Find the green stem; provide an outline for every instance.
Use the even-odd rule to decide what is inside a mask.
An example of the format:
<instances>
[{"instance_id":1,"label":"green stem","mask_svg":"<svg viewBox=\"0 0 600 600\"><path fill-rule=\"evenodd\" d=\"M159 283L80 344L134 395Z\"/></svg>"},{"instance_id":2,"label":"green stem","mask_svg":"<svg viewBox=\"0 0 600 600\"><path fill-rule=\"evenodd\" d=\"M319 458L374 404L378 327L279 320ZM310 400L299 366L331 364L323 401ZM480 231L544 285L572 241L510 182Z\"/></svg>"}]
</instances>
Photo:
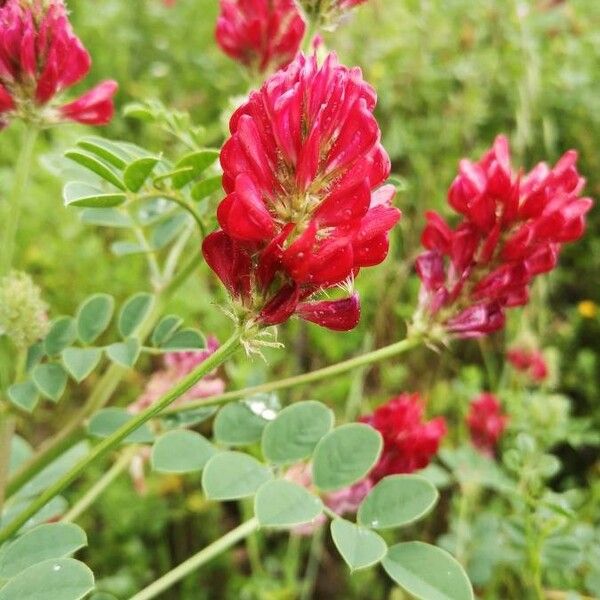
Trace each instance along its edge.
<instances>
[{"instance_id":1,"label":"green stem","mask_svg":"<svg viewBox=\"0 0 600 600\"><path fill-rule=\"evenodd\" d=\"M206 238L206 229L202 218L193 205L174 191L165 191L157 190L157 191L141 195L136 199L141 200L159 198L163 198L172 202L178 205L189 213L193 218L199 229L202 239Z\"/></svg>"},{"instance_id":2,"label":"green stem","mask_svg":"<svg viewBox=\"0 0 600 600\"><path fill-rule=\"evenodd\" d=\"M258 520L254 517L226 534L160 578L138 593L133 596L130 600L150 600L156 597L179 581L234 545L259 529L259 525Z\"/></svg>"},{"instance_id":3,"label":"green stem","mask_svg":"<svg viewBox=\"0 0 600 600\"><path fill-rule=\"evenodd\" d=\"M10 467L11 445L15 427L15 419L5 407L0 405L0 513L1 513L4 501L6 484Z\"/></svg>"},{"instance_id":4,"label":"green stem","mask_svg":"<svg viewBox=\"0 0 600 600\"><path fill-rule=\"evenodd\" d=\"M83 495L61 519L64 522L72 522L77 520L96 500L112 483L116 479L122 474L130 463L133 456L139 448L132 446L122 453L121 455L108 471Z\"/></svg>"},{"instance_id":5,"label":"green stem","mask_svg":"<svg viewBox=\"0 0 600 600\"><path fill-rule=\"evenodd\" d=\"M316 582L323 549L325 526L321 526L313 535L308 562L304 578L300 595L300 600L310 600L313 596L314 589Z\"/></svg>"},{"instance_id":6,"label":"green stem","mask_svg":"<svg viewBox=\"0 0 600 600\"><path fill-rule=\"evenodd\" d=\"M209 397L198 401L185 403L185 405L174 407L166 411L165 414L174 414L197 409L209 405L220 405L261 393L266 393L308 384L333 377L363 366L376 363L402 354L420 345L425 339L419 336L413 336L376 350L324 368L307 373L247 388Z\"/></svg>"},{"instance_id":7,"label":"green stem","mask_svg":"<svg viewBox=\"0 0 600 600\"><path fill-rule=\"evenodd\" d=\"M467 545L470 529L470 520L473 497L477 491L466 486L461 486L460 491L456 532L456 543L454 555L459 562L466 566L468 560Z\"/></svg>"},{"instance_id":8,"label":"green stem","mask_svg":"<svg viewBox=\"0 0 600 600\"><path fill-rule=\"evenodd\" d=\"M224 362L241 347L240 338L240 333L236 332L222 345L193 371L183 378L155 403L148 408L131 419L109 436L92 448L89 453L65 474L31 502L16 518L0 531L0 544L18 532L26 522L51 500L59 494L97 460L115 448L128 436L149 420L158 415L173 402L194 386L197 382Z\"/></svg>"},{"instance_id":9,"label":"green stem","mask_svg":"<svg viewBox=\"0 0 600 600\"><path fill-rule=\"evenodd\" d=\"M23 199L26 194L29 180L30 169L33 158L34 149L38 134L38 128L28 125L23 134L20 152L15 167L15 173L14 184L10 194L7 199L7 206L5 212L5 220L0 252L0 276L9 272L12 266L15 249L15 245Z\"/></svg>"}]
</instances>

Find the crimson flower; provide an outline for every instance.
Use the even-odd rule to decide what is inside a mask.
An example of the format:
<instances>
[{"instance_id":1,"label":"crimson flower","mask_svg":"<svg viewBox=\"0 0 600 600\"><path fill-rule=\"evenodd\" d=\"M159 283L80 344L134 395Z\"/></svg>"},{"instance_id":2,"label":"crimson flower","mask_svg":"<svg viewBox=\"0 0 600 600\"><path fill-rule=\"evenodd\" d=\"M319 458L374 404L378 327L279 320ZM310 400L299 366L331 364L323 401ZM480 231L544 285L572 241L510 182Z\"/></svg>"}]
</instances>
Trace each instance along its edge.
<instances>
[{"instance_id":1,"label":"crimson flower","mask_svg":"<svg viewBox=\"0 0 600 600\"><path fill-rule=\"evenodd\" d=\"M517 370L527 373L534 381L539 382L544 381L548 376L548 366L542 353L538 350L533 350L522 348L513 348L508 350L507 355L507 359L513 366Z\"/></svg>"},{"instance_id":2,"label":"crimson flower","mask_svg":"<svg viewBox=\"0 0 600 600\"><path fill-rule=\"evenodd\" d=\"M483 393L471 402L470 409L466 419L473 445L483 453L489 456L493 456L496 446L506 427L508 422L508 416L503 414L501 405L497 398L491 393Z\"/></svg>"},{"instance_id":3,"label":"crimson flower","mask_svg":"<svg viewBox=\"0 0 600 600\"><path fill-rule=\"evenodd\" d=\"M380 129L372 113L376 102L375 92L362 78L360 69L342 67L332 53L319 68L316 58L300 54L288 68L275 74L233 114L230 124L231 136L222 149L223 184L227 195L218 207L217 216L221 229L206 238L203 245L204 257L237 302L237 314L252 318L264 325L274 325L285 321L294 313L304 319L335 330L349 330L357 325L360 315L359 297L353 293L342 299L321 299L323 291L348 284L361 268L380 264L388 254L388 232L398 221L401 213L390 204L395 192L393 186L381 185L389 175L389 159L380 142Z\"/></svg>"},{"instance_id":4,"label":"crimson flower","mask_svg":"<svg viewBox=\"0 0 600 600\"><path fill-rule=\"evenodd\" d=\"M217 42L227 55L248 67L261 73L275 71L288 65L299 51L305 31L305 23L294 0L220 0L220 10L215 33Z\"/></svg>"},{"instance_id":5,"label":"crimson flower","mask_svg":"<svg viewBox=\"0 0 600 600\"><path fill-rule=\"evenodd\" d=\"M12 117L20 117L44 123L49 123L70 120L96 125L107 124L114 114L113 99L118 85L113 81L105 81L86 93L78 99L63 106L56 106L53 99L85 77L90 70L91 62L90 56L73 32L62 0L7 0L0 9L0 122L5 125Z\"/></svg>"},{"instance_id":6,"label":"crimson flower","mask_svg":"<svg viewBox=\"0 0 600 600\"><path fill-rule=\"evenodd\" d=\"M479 162L461 161L459 173L449 190L448 201L452 208L463 216L461 223L453 230L440 215L434 212L427 212L427 224L422 235L422 242L427 251L417 259L416 268L422 283L418 321L442 323L446 331L462 337L477 337L504 327L506 309L527 304L530 283L537 275L550 271L555 267L562 244L580 239L585 230L585 216L593 204L593 200L580 196L585 182L576 169L577 153L573 150L566 152L552 169L542 162L527 174L512 171L507 138L499 136L492 147Z\"/></svg>"},{"instance_id":7,"label":"crimson flower","mask_svg":"<svg viewBox=\"0 0 600 600\"><path fill-rule=\"evenodd\" d=\"M363 417L361 421L368 424L380 432L384 441L383 451L379 461L369 475L370 479L375 483L389 475L409 473L425 468L439 449L440 444L447 431L446 423L444 417L438 417L428 421L423 420L424 405L419 395L404 393L394 398L384 405L376 409L373 414Z\"/></svg>"}]
</instances>

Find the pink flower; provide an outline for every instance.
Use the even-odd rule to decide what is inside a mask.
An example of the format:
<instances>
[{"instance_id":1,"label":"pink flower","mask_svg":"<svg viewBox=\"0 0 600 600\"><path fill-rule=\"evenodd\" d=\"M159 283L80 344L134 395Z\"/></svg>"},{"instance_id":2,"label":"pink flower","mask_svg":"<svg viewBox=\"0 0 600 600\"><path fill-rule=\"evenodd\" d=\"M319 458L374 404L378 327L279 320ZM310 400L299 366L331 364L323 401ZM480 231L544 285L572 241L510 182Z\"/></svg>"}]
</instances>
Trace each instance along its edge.
<instances>
[{"instance_id":1,"label":"pink flower","mask_svg":"<svg viewBox=\"0 0 600 600\"><path fill-rule=\"evenodd\" d=\"M447 331L462 337L480 336L504 327L506 309L527 303L530 282L538 275L552 270L556 265L561 246L582 236L585 229L585 216L593 204L592 199L580 196L585 182L576 169L576 151L568 151L552 169L542 162L526 175L512 171L508 143L505 137L499 136L492 147L478 163L461 160L459 174L449 190L448 200L453 209L462 215L462 222L454 230L435 212L427 212L427 223L421 240L427 251L417 259L416 267L422 284L419 316L427 321L442 323Z\"/></svg>"},{"instance_id":2,"label":"pink flower","mask_svg":"<svg viewBox=\"0 0 600 600\"><path fill-rule=\"evenodd\" d=\"M395 191L393 186L381 186L389 174L389 159L380 142L380 130L372 113L376 102L375 91L363 80L359 68L349 69L339 64L334 54L319 68L316 58L300 55L287 69L272 76L231 118L231 136L222 149L223 184L227 195L218 207L217 216L222 229L208 236L203 245L204 257L239 305L238 313L249 313L265 326L285 322L294 313L304 319L335 330L349 330L357 325L360 315L360 305L356 293L338 300L320 299L318 294L352 280L362 268L382 263L388 253L388 232L398 221L401 213L391 205Z\"/></svg>"},{"instance_id":3,"label":"pink flower","mask_svg":"<svg viewBox=\"0 0 600 600\"><path fill-rule=\"evenodd\" d=\"M219 346L217 339L211 336L207 340L207 348L202 350L187 352L177 352L169 353L164 356L164 368L155 372L149 380L143 393L128 409L131 413L136 414L148 408L170 389L183 377L189 373L216 351ZM174 406L183 404L187 402L211 396L221 394L225 388L225 382L213 372L202 379L180 398L175 402Z\"/></svg>"},{"instance_id":4,"label":"pink flower","mask_svg":"<svg viewBox=\"0 0 600 600\"><path fill-rule=\"evenodd\" d=\"M372 415L365 416L361 420L374 428L381 433L384 441L384 446L382 454L378 463L371 472L369 478L375 483L389 475L409 473L425 468L438 451L442 439L446 433L447 429L444 417L438 417L429 421L423 421L424 405L419 395L404 393L394 398L384 405L376 409Z\"/></svg>"},{"instance_id":5,"label":"pink flower","mask_svg":"<svg viewBox=\"0 0 600 600\"><path fill-rule=\"evenodd\" d=\"M275 71L288 65L299 51L305 31L305 23L293 0L220 0L220 10L215 33L218 44L227 55L252 69L260 72Z\"/></svg>"},{"instance_id":6,"label":"pink flower","mask_svg":"<svg viewBox=\"0 0 600 600\"><path fill-rule=\"evenodd\" d=\"M545 359L542 353L538 350L531 350L523 348L513 348L508 350L507 355L507 359L513 366L517 370L527 373L534 381L539 382L544 381L548 376L548 367Z\"/></svg>"},{"instance_id":7,"label":"pink flower","mask_svg":"<svg viewBox=\"0 0 600 600\"><path fill-rule=\"evenodd\" d=\"M497 444L505 429L508 422L508 416L504 415L500 403L494 395L489 393L483 393L471 402L470 410L466 420L468 425L473 445L483 453L489 456L493 456Z\"/></svg>"},{"instance_id":8,"label":"pink flower","mask_svg":"<svg viewBox=\"0 0 600 600\"><path fill-rule=\"evenodd\" d=\"M323 496L324 503L333 511L340 516L343 516L356 513L362 501L373 487L371 480L367 477L353 485L337 491L328 493ZM314 490L311 466L307 464L298 464L288 469L284 476L284 478L310 490ZM293 532L299 535L307 536L312 535L317 527L323 524L326 520L325 515L322 514L312 522L294 528Z\"/></svg>"},{"instance_id":9,"label":"pink flower","mask_svg":"<svg viewBox=\"0 0 600 600\"><path fill-rule=\"evenodd\" d=\"M5 123L15 116L39 121L43 123L56 122L66 119L94 125L108 124L114 112L112 100L118 85L112 81L103 82L85 94L80 99L63 106L57 106L53 99L88 75L91 64L90 56L73 32L62 0L6 0L0 9L0 118Z\"/></svg>"}]
</instances>

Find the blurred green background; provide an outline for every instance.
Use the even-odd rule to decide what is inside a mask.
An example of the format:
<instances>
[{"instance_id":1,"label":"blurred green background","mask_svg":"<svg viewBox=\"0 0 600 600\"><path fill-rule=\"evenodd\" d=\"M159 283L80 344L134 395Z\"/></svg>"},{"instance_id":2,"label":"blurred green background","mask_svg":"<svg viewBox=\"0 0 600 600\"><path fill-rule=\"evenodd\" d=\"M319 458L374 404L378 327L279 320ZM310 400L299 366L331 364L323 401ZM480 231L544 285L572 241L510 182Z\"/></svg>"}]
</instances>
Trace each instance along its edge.
<instances>
[{"instance_id":1,"label":"blurred green background","mask_svg":"<svg viewBox=\"0 0 600 600\"><path fill-rule=\"evenodd\" d=\"M412 269L426 208L448 213L444 197L462 156L477 158L501 131L510 136L515 164L529 168L541 159L553 163L569 147L580 150L580 170L588 179L587 194L600 198L600 4L592 0L371 0L353 12L335 33L325 34L325 42L346 64L359 65L380 94L377 115L402 188L396 200L404 215L385 265L363 272L357 283L364 303L361 327L348 335L336 335L294 322L281 329L287 351L269 352L269 362L240 363L228 370L232 388L314 368L403 337L419 288ZM194 123L205 126L209 142L219 146L225 135L224 119L232 97L243 95L250 85L241 69L220 52L213 39L217 0L180 0L169 10L158 0L69 0L74 27L93 57L93 72L80 89L107 77L119 81L118 107L134 101L158 98L168 107L190 112ZM85 557L105 589L124 598L216 537L236 519L236 507L208 505L201 497L197 480L153 477L150 482L152 493L138 497L125 477L112 487L82 521L92 541ZM20 263L42 287L54 315L71 314L79 302L92 292L107 291L121 299L147 286L144 260L136 257L116 258L108 251L116 233L82 225L75 210L62 208L60 180L51 168L58 156L89 130L75 125L45 132L19 235ZM484 349L499 367L505 346L527 332L553 357L553 391L571 396L573 414L586 416L599 429L598 393L600 389L600 213L591 212L586 238L562 252L560 268L536 286L530 307L511 316L507 331L485 342ZM493 386L489 373L483 370L480 344L458 343L444 358L424 350L360 373L282 395L282 401L312 397L343 409L349 397L362 402L363 412L401 391L421 391L429 400L429 413L445 413L451 423L459 421L471 390ZM240 552L221 558L164 598L294 598L294 590L277 573L280 540L270 538L263 542L266 555L264 570L252 576ZM222 292L204 266L173 299L171 308L207 333L229 334L230 322L212 303ZM344 567L326 549L315 598L401 598L376 570L349 578ZM131 141L157 152L177 150L177 142L157 128L119 115L100 135ZM557 448L565 462L560 482L578 480L597 489L597 449L585 446L579 449ZM29 430L34 441L48 435L87 393L84 386L56 411L41 411ZM18 124L2 133L0 183L7 184L20 128ZM115 398L115 404L125 405L143 386L145 375L132 373ZM434 537L444 529L443 510L426 535ZM147 374L154 365L148 360L143 366ZM598 510L587 518L597 523Z\"/></svg>"}]
</instances>

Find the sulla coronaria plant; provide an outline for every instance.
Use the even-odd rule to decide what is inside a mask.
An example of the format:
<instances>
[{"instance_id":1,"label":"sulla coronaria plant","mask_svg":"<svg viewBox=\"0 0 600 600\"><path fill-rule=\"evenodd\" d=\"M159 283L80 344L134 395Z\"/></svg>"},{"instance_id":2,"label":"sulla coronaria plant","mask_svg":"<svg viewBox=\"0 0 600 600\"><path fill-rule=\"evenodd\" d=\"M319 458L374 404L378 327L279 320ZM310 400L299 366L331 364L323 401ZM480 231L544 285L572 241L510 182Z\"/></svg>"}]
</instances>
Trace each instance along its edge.
<instances>
[{"instance_id":1,"label":"sulla coronaria plant","mask_svg":"<svg viewBox=\"0 0 600 600\"><path fill-rule=\"evenodd\" d=\"M414 597L470 600L474 591L462 566L444 549L418 541L395 542L386 532L417 523L433 509L440 495L431 481L418 473L434 458L448 429L444 418L424 419L424 403L417 394L400 394L371 413L336 425L334 412L322 401L302 401L282 407L274 392L329 378L397 356L423 344L439 350L458 337L480 337L504 327L506 309L526 304L532 279L555 268L561 246L582 236L592 200L581 196L584 183L571 150L552 169L542 163L526 175L510 167L508 141L500 135L480 162L463 161L447 199L462 221L453 229L439 214L429 211L422 241L427 251L415 260L422 288L407 338L324 368L229 392L219 367L232 360L258 360L264 348L280 348L274 329L295 318L342 335L358 326L362 310L355 284L364 269L378 266L388 257L391 233L402 217L389 179L391 167L375 114L377 95L358 67L344 66L334 53L301 53L305 32L329 26L359 2L317 2L221 0L215 37L222 50L262 79L229 118L229 131L221 148L214 147L180 115L152 102L133 105L126 112L167 129L187 151L152 149L88 134L65 152L64 210L77 211L83 224L113 231L113 260L136 255L147 261L149 287L120 303L103 291L89 296L68 315L54 315L31 277L17 270L13 247L38 131L73 121L97 126L111 121L116 82L103 82L76 100L63 103L62 94L90 71L90 56L73 32L63 0L7 0L0 8L0 120L5 128L20 120L24 134L2 231L0 266L0 359L10 367L2 370L0 422L0 579L0 600L23 598L77 600L94 590L94 574L72 555L88 543L84 532L73 523L120 473L130 467L137 487L143 488L146 463L155 473L201 473L203 494L210 502L251 501L251 515L237 527L134 595L133 600L153 599L213 558L259 530L314 536L327 520L333 543L352 572L380 565L392 580ZM220 343L166 311L167 302L204 262L214 290L218 278L228 294L220 309L231 319L231 334ZM16 433L17 424L47 402L55 404L87 380L87 399L69 414L61 430L34 449ZM507 423L497 399L488 394L474 401L467 421L476 447L491 456ZM115 389L144 356L159 355L163 362L140 397L126 408L118 405ZM64 496L93 463L116 454L112 468L69 509Z\"/></svg>"}]
</instances>

